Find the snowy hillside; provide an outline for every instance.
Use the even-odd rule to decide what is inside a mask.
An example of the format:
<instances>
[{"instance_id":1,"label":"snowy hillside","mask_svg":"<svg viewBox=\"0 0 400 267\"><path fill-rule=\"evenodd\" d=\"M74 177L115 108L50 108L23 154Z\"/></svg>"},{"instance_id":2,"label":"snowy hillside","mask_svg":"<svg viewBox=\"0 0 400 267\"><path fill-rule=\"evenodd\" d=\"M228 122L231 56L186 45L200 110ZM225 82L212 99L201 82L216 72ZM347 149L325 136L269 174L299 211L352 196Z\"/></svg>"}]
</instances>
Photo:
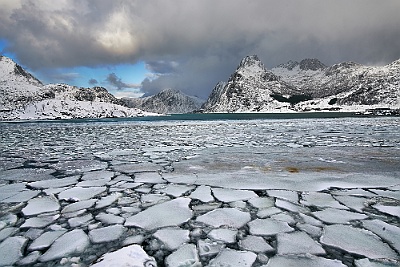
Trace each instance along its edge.
<instances>
[{"instance_id":1,"label":"snowy hillside","mask_svg":"<svg viewBox=\"0 0 400 267\"><path fill-rule=\"evenodd\" d=\"M112 95L104 88L100 87L88 88L80 88L63 84L56 84L44 85L38 80L10 59L3 56L0 59L0 120L57 119L86 118L121 117L129 117L142 116L148 114L139 110L126 107L122 105L123 103Z\"/></svg>"},{"instance_id":2,"label":"snowy hillside","mask_svg":"<svg viewBox=\"0 0 400 267\"><path fill-rule=\"evenodd\" d=\"M261 112L322 111L337 110L348 111L364 111L368 109L400 109L400 59L386 66L378 67L365 66L352 62L345 62L328 67L316 59L305 59L300 62L292 61L280 65L268 71L256 56L245 57L239 66L226 83L217 84L203 108L205 112Z\"/></svg>"},{"instance_id":3,"label":"snowy hillside","mask_svg":"<svg viewBox=\"0 0 400 267\"><path fill-rule=\"evenodd\" d=\"M226 83L218 83L212 92L209 99L201 108L206 112L255 112L271 108L280 108L284 105L274 99L273 95L280 94L286 94L295 90L295 88L281 79L271 72L266 70L263 64L255 54L244 58Z\"/></svg>"},{"instance_id":4,"label":"snowy hillside","mask_svg":"<svg viewBox=\"0 0 400 267\"><path fill-rule=\"evenodd\" d=\"M122 100L126 106L131 107L137 108L149 112L153 112L161 114L170 114L185 113L192 112L199 109L204 101L198 98L189 96L184 94L178 90L170 89L165 89L155 95L147 97L139 98L123 98Z\"/></svg>"}]
</instances>

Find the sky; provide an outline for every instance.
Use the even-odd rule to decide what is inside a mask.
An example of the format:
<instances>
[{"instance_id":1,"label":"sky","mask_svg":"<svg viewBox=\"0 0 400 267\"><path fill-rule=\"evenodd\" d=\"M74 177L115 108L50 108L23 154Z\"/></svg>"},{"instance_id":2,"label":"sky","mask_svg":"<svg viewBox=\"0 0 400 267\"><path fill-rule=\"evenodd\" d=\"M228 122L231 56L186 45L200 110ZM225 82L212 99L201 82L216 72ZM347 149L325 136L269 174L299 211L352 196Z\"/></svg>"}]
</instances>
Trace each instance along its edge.
<instances>
[{"instance_id":1,"label":"sky","mask_svg":"<svg viewBox=\"0 0 400 267\"><path fill-rule=\"evenodd\" d=\"M127 96L135 97L154 94L166 88L178 89L187 94L206 99L217 82L227 80L244 56L256 54L268 69L291 60L299 61L305 58L317 58L325 64L330 65L346 61L353 61L367 65L384 65L400 58L400 0L209 0L56 0L0 0L0 53L13 59L45 83L66 83L83 87L102 86L118 97Z\"/></svg>"}]
</instances>

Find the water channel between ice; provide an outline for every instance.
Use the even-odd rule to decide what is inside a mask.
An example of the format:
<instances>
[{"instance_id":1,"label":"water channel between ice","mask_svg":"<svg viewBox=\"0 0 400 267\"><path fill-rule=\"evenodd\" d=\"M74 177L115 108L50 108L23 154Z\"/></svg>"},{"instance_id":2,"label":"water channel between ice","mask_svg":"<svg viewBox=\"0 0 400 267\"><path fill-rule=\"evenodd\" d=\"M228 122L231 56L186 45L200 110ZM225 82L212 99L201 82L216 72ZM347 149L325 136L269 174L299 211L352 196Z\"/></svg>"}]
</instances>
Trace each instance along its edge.
<instances>
[{"instance_id":1,"label":"water channel between ice","mask_svg":"<svg viewBox=\"0 0 400 267\"><path fill-rule=\"evenodd\" d=\"M136 266L258 266L398 266L400 255L400 119L395 117L367 118L335 118L284 119L155 121L100 120L48 122L1 123L0 168L0 266L16 265L29 266L106 266L112 262Z\"/></svg>"}]
</instances>

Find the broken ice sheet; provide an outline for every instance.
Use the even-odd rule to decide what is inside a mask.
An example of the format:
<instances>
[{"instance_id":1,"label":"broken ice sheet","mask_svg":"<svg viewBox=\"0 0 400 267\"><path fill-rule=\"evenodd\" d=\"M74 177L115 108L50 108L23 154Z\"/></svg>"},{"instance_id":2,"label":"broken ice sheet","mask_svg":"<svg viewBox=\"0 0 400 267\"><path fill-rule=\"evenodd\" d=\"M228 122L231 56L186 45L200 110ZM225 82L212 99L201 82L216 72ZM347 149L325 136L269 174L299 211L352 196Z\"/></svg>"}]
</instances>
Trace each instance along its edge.
<instances>
[{"instance_id":1,"label":"broken ice sheet","mask_svg":"<svg viewBox=\"0 0 400 267\"><path fill-rule=\"evenodd\" d=\"M248 235L243 239L239 241L239 246L241 249L251 251L257 253L259 253L272 252L276 250L268 244L262 237L258 236Z\"/></svg>"},{"instance_id":2,"label":"broken ice sheet","mask_svg":"<svg viewBox=\"0 0 400 267\"><path fill-rule=\"evenodd\" d=\"M165 187L159 189L158 191L174 197L179 197L186 193L187 192L194 189L195 187L191 185L187 185L171 184L167 184L169 185L165 185Z\"/></svg>"},{"instance_id":3,"label":"broken ice sheet","mask_svg":"<svg viewBox=\"0 0 400 267\"><path fill-rule=\"evenodd\" d=\"M220 241L224 243L235 243L236 241L237 230L235 230L221 228L221 229L212 229L208 235L209 238L215 241Z\"/></svg>"},{"instance_id":4,"label":"broken ice sheet","mask_svg":"<svg viewBox=\"0 0 400 267\"><path fill-rule=\"evenodd\" d=\"M205 203L214 201L214 198L211 193L211 188L208 186L198 186L195 191L192 192L189 197L193 199L197 199Z\"/></svg>"},{"instance_id":5,"label":"broken ice sheet","mask_svg":"<svg viewBox=\"0 0 400 267\"><path fill-rule=\"evenodd\" d=\"M348 209L347 207L342 205L329 194L325 193L317 192L306 192L308 193L303 192L302 196L302 200L300 202L301 204L309 206L326 207L341 209Z\"/></svg>"},{"instance_id":6,"label":"broken ice sheet","mask_svg":"<svg viewBox=\"0 0 400 267\"><path fill-rule=\"evenodd\" d=\"M323 267L347 267L343 263L338 260L333 260L315 256L311 255L302 256L288 255L279 255L271 258L268 262L266 267Z\"/></svg>"},{"instance_id":7,"label":"broken ice sheet","mask_svg":"<svg viewBox=\"0 0 400 267\"><path fill-rule=\"evenodd\" d=\"M48 247L58 238L62 235L66 233L66 230L60 230L58 231L51 231L43 233L42 235L33 241L33 242L28 248L29 251L40 250L41 250Z\"/></svg>"},{"instance_id":8,"label":"broken ice sheet","mask_svg":"<svg viewBox=\"0 0 400 267\"><path fill-rule=\"evenodd\" d=\"M324 227L324 231L322 236L320 239L321 243L328 246L333 246L348 252L367 257L371 259L377 259L382 258L399 260L399 255L389 247L386 243L382 242L380 238L369 231L352 227L348 225L328 225Z\"/></svg>"},{"instance_id":9,"label":"broken ice sheet","mask_svg":"<svg viewBox=\"0 0 400 267\"><path fill-rule=\"evenodd\" d=\"M338 209L328 208L322 211L313 212L313 215L322 221L328 223L346 224L353 220L359 220L366 219L368 216L364 214L352 212L344 210Z\"/></svg>"},{"instance_id":10,"label":"broken ice sheet","mask_svg":"<svg viewBox=\"0 0 400 267\"><path fill-rule=\"evenodd\" d=\"M223 249L215 258L211 260L209 264L206 266L212 267L225 266L246 267L251 267L256 260L257 256L255 253L248 251L240 251L229 249Z\"/></svg>"},{"instance_id":11,"label":"broken ice sheet","mask_svg":"<svg viewBox=\"0 0 400 267\"><path fill-rule=\"evenodd\" d=\"M60 198L58 199L68 200L72 200L77 201L86 200L90 199L99 194L103 193L108 188L104 187L92 187L88 188L78 187L75 187L68 189L59 193L58 197Z\"/></svg>"},{"instance_id":12,"label":"broken ice sheet","mask_svg":"<svg viewBox=\"0 0 400 267\"><path fill-rule=\"evenodd\" d=\"M295 230L291 227L285 222L275 220L271 219L256 219L248 223L249 228L249 232L253 235L269 236L278 234L279 233L290 232Z\"/></svg>"},{"instance_id":13,"label":"broken ice sheet","mask_svg":"<svg viewBox=\"0 0 400 267\"><path fill-rule=\"evenodd\" d=\"M307 254L321 255L325 254L325 251L320 244L315 241L309 236L303 232L294 232L292 233L282 233L277 235L277 243L278 245L277 250L278 254L284 255L287 254Z\"/></svg>"},{"instance_id":14,"label":"broken ice sheet","mask_svg":"<svg viewBox=\"0 0 400 267\"><path fill-rule=\"evenodd\" d=\"M126 229L126 228L121 225L111 225L113 226L109 226L95 229L89 231L89 237L91 241L91 242L96 243L110 242L119 239L124 233Z\"/></svg>"},{"instance_id":15,"label":"broken ice sheet","mask_svg":"<svg viewBox=\"0 0 400 267\"><path fill-rule=\"evenodd\" d=\"M168 256L166 257L165 262L165 263L167 267L188 266L201 266L201 263L199 259L196 247L196 245L192 244L184 244L177 250L172 253Z\"/></svg>"},{"instance_id":16,"label":"broken ice sheet","mask_svg":"<svg viewBox=\"0 0 400 267\"><path fill-rule=\"evenodd\" d=\"M22 251L28 241L28 239L23 237L15 236L17 237L10 237L6 239L2 242L0 244L0 261L1 259L0 265L3 266L10 266L15 264L23 256Z\"/></svg>"},{"instance_id":17,"label":"broken ice sheet","mask_svg":"<svg viewBox=\"0 0 400 267\"><path fill-rule=\"evenodd\" d=\"M125 247L113 252L107 253L102 256L97 263L93 264L92 267L100 267L121 266L128 267L145 266L152 267L152 266L156 267L157 264L153 257L151 257L143 250L141 246L137 245L131 245L126 247Z\"/></svg>"},{"instance_id":18,"label":"broken ice sheet","mask_svg":"<svg viewBox=\"0 0 400 267\"><path fill-rule=\"evenodd\" d=\"M182 244L187 242L190 240L189 235L189 230L186 230L178 228L163 228L165 229L161 229L154 233L154 237L155 237L161 241L164 245L166 249L172 251L178 249Z\"/></svg>"},{"instance_id":19,"label":"broken ice sheet","mask_svg":"<svg viewBox=\"0 0 400 267\"><path fill-rule=\"evenodd\" d=\"M391 206L380 204L375 204L377 205L373 205L373 207L381 212L400 218L400 206Z\"/></svg>"},{"instance_id":20,"label":"broken ice sheet","mask_svg":"<svg viewBox=\"0 0 400 267\"><path fill-rule=\"evenodd\" d=\"M30 200L29 200L27 205L26 207L22 209L22 213L26 216L30 216L48 212L58 211L60 209L60 205L57 199L53 196L46 196L42 197L34 198Z\"/></svg>"},{"instance_id":21,"label":"broken ice sheet","mask_svg":"<svg viewBox=\"0 0 400 267\"><path fill-rule=\"evenodd\" d=\"M170 226L177 226L188 221L192 216L192 212L188 205L191 200L187 198L178 198L163 203L152 206L141 212L126 219L125 226L135 226L149 230Z\"/></svg>"},{"instance_id":22,"label":"broken ice sheet","mask_svg":"<svg viewBox=\"0 0 400 267\"><path fill-rule=\"evenodd\" d=\"M249 213L240 211L234 208L218 208L203 215L197 217L196 221L201 222L216 228L223 226L238 229L245 225L245 224L251 220L251 217Z\"/></svg>"},{"instance_id":23,"label":"broken ice sheet","mask_svg":"<svg viewBox=\"0 0 400 267\"><path fill-rule=\"evenodd\" d=\"M216 199L223 202L227 203L228 202L232 202L242 200L247 200L252 198L259 197L253 191L247 190L238 190L226 188L212 188L213 193Z\"/></svg>"},{"instance_id":24,"label":"broken ice sheet","mask_svg":"<svg viewBox=\"0 0 400 267\"><path fill-rule=\"evenodd\" d=\"M393 248L397 250L398 253L400 253L400 228L396 226L392 225L380 220L376 219L372 220L366 220L362 221L363 227L368 230L369 230L379 236L390 244L391 244Z\"/></svg>"}]
</instances>

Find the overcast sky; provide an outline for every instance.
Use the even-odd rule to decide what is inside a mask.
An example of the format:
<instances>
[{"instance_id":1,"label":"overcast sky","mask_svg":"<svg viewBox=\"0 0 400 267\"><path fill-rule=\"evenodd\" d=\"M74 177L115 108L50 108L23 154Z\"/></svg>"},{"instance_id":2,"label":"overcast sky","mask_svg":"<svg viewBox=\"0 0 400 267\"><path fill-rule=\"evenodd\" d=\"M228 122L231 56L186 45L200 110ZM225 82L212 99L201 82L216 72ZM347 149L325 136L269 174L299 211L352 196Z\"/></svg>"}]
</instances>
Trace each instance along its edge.
<instances>
[{"instance_id":1,"label":"overcast sky","mask_svg":"<svg viewBox=\"0 0 400 267\"><path fill-rule=\"evenodd\" d=\"M227 80L245 55L257 54L268 69L290 60L300 60L306 58L317 58L327 65L350 60L369 65L383 65L400 58L400 0L206 0L10 0L0 0L0 52L12 57L46 82L66 82L83 86L101 85L121 95L132 92L152 94L169 87L179 89L188 94L206 98L218 81Z\"/></svg>"}]
</instances>

